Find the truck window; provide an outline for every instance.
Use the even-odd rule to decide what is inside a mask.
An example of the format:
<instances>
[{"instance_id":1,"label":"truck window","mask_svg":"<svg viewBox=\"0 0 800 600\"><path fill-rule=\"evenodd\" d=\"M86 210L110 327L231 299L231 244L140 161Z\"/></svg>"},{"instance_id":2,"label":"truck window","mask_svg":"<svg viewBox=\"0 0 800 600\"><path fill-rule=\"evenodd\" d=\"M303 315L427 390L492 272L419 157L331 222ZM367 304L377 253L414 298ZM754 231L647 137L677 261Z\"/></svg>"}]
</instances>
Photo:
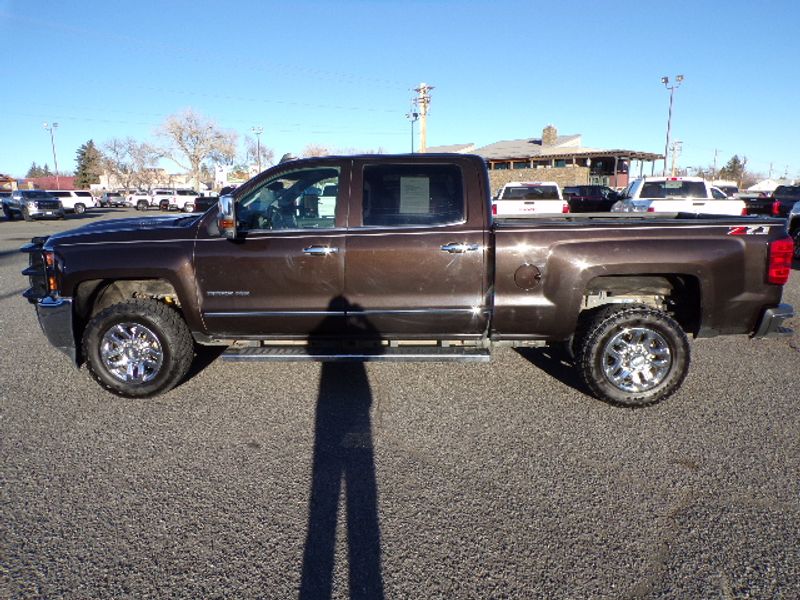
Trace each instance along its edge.
<instances>
[{"instance_id":1,"label":"truck window","mask_svg":"<svg viewBox=\"0 0 800 600\"><path fill-rule=\"evenodd\" d=\"M364 167L363 180L363 226L389 226L394 227L451 224L463 221L465 216L462 176L460 168L455 165L373 165Z\"/></svg>"},{"instance_id":2,"label":"truck window","mask_svg":"<svg viewBox=\"0 0 800 600\"><path fill-rule=\"evenodd\" d=\"M285 172L272 178L239 200L237 216L239 228L244 231L290 229L314 229L335 227L335 211L338 194L322 197L319 192L331 186L338 186L339 178L339 169L330 167Z\"/></svg>"}]
</instances>

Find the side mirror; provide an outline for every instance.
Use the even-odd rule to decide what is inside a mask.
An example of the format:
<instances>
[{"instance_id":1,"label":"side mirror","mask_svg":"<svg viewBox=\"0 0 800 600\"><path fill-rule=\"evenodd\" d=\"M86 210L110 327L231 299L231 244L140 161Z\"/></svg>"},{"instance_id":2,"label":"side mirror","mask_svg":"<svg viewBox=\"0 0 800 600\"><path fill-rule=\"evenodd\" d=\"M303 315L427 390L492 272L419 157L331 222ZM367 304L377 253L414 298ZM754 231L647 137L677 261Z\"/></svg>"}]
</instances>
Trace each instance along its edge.
<instances>
[{"instance_id":1,"label":"side mirror","mask_svg":"<svg viewBox=\"0 0 800 600\"><path fill-rule=\"evenodd\" d=\"M218 204L217 224L221 236L231 239L236 239L236 214L234 197L231 195L224 195L219 197Z\"/></svg>"}]
</instances>

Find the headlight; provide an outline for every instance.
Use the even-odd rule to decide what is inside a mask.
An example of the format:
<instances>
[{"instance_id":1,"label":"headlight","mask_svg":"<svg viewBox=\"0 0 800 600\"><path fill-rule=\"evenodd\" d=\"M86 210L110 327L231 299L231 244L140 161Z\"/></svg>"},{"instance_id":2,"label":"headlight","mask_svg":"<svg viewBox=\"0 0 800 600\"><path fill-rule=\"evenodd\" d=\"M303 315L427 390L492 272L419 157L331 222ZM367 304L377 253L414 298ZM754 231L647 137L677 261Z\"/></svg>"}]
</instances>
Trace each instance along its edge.
<instances>
[{"instance_id":1,"label":"headlight","mask_svg":"<svg viewBox=\"0 0 800 600\"><path fill-rule=\"evenodd\" d=\"M37 207L36 202L34 201L26 201L25 203L27 208L30 209L36 209Z\"/></svg>"}]
</instances>

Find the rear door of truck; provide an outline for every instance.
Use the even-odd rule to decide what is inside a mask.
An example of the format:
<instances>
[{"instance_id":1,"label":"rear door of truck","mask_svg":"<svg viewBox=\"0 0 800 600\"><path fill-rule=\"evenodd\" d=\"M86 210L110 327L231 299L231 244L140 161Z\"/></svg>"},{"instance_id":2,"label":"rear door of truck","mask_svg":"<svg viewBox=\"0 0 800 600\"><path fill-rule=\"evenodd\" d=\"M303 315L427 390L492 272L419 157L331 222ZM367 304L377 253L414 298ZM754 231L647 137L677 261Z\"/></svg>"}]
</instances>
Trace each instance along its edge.
<instances>
[{"instance_id":1,"label":"rear door of truck","mask_svg":"<svg viewBox=\"0 0 800 600\"><path fill-rule=\"evenodd\" d=\"M472 158L417 157L404 163L402 159L359 158L354 161L350 203L344 292L351 312L361 314L383 335L391 337L419 337L430 336L478 337L485 332L488 321L488 244L486 191L476 162Z\"/></svg>"}]
</instances>

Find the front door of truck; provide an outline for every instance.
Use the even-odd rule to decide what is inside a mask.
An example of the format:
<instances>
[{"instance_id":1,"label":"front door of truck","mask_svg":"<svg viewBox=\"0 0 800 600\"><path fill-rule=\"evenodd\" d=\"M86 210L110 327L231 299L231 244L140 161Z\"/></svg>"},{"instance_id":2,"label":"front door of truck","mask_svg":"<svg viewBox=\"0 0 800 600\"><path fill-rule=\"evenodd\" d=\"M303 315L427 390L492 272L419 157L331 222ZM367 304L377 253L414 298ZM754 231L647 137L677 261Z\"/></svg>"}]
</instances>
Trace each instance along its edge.
<instances>
[{"instance_id":1,"label":"front door of truck","mask_svg":"<svg viewBox=\"0 0 800 600\"><path fill-rule=\"evenodd\" d=\"M241 338L271 336L303 338L321 331L334 334L344 329L344 315L341 300L344 289L344 272L347 206L345 199L350 170L348 161L321 163L270 170L252 186L248 185L236 199L238 237L234 240L201 234L196 243L195 266L201 312L208 331L212 336ZM330 206L321 206L319 199L323 189L337 190L337 194L327 199Z\"/></svg>"},{"instance_id":2,"label":"front door of truck","mask_svg":"<svg viewBox=\"0 0 800 600\"><path fill-rule=\"evenodd\" d=\"M380 333L388 337L461 336L478 336L486 330L488 316L487 295L487 246L485 218L481 201L468 202L470 194L481 195L473 163L420 157L406 164L394 161L361 159L354 161L350 205L350 222L345 279L345 295L354 312L361 312Z\"/></svg>"}]
</instances>

